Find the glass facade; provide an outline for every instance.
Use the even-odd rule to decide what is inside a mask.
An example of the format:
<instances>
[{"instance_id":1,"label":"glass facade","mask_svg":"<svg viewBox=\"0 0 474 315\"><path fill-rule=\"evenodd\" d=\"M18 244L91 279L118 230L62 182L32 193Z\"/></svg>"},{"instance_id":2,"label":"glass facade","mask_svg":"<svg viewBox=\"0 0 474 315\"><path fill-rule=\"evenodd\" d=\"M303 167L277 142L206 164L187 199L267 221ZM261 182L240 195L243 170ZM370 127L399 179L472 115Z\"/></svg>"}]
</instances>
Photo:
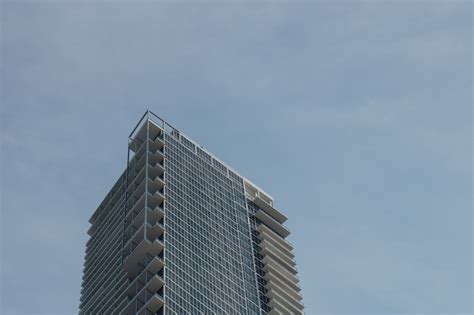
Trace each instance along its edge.
<instances>
[{"instance_id":1,"label":"glass facade","mask_svg":"<svg viewBox=\"0 0 474 315\"><path fill-rule=\"evenodd\" d=\"M167 314L211 313L216 314L259 314L259 304L256 294L256 285L248 219L242 178L230 172L216 160L197 154L195 146L183 136L166 135L166 159L165 169L166 177L166 201L165 224L167 228L165 257L166 271L166 296Z\"/></svg>"},{"instance_id":2,"label":"glass facade","mask_svg":"<svg viewBox=\"0 0 474 315\"><path fill-rule=\"evenodd\" d=\"M287 218L274 207L272 198L153 113L147 111L130 136L127 168L91 218L90 239L86 245L86 255L80 307L80 314L289 314L302 314L303 307L291 245L285 239L289 232L282 224Z\"/></svg>"}]
</instances>

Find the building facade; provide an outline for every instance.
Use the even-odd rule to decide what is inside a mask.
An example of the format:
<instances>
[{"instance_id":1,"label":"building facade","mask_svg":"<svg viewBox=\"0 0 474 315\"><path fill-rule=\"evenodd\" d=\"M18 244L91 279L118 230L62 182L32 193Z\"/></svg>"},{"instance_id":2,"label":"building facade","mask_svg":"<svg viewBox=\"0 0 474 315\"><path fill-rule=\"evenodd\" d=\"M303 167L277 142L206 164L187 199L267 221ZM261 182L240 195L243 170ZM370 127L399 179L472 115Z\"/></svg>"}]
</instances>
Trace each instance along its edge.
<instances>
[{"instance_id":1,"label":"building facade","mask_svg":"<svg viewBox=\"0 0 474 315\"><path fill-rule=\"evenodd\" d=\"M258 187L237 173L172 126L148 110L129 136L127 167L90 219L89 238L86 248L79 314L303 314L303 306L292 245L285 239L290 233L283 224L288 218L274 207L272 198Z\"/></svg>"}]
</instances>

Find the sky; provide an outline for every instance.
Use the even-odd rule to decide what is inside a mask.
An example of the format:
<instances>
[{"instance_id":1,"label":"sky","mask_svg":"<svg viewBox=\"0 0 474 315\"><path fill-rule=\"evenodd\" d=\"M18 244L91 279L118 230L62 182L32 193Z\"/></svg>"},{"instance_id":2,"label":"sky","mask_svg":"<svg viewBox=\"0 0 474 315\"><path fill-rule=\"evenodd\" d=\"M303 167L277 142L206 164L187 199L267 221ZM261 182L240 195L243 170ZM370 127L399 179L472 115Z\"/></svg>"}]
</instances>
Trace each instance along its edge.
<instances>
[{"instance_id":1,"label":"sky","mask_svg":"<svg viewBox=\"0 0 474 315\"><path fill-rule=\"evenodd\" d=\"M146 109L152 110L272 195L278 208L288 215L289 240L294 243L306 314L471 314L472 309L472 133L473 47L472 2L457 0L445 1L267 1L195 2L109 1L2 1L1 5L1 101L0 105L1 165L1 287L0 314L77 314L88 219L126 166L127 136Z\"/></svg>"}]
</instances>

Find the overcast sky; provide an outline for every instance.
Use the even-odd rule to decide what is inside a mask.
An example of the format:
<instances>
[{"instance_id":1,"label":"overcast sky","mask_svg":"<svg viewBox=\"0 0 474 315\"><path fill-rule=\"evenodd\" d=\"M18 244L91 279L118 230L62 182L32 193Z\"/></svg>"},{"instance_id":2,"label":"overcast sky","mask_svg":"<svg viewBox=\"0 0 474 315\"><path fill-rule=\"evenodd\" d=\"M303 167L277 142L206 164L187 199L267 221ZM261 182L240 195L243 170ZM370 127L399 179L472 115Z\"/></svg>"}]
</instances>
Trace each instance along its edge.
<instances>
[{"instance_id":1,"label":"overcast sky","mask_svg":"<svg viewBox=\"0 0 474 315\"><path fill-rule=\"evenodd\" d=\"M276 205L289 216L290 240L294 243L307 314L472 313L472 1L346 1L309 2L199 2L130 2L2 1L1 198L1 314L75 314L78 310L88 219L125 167L127 136L147 107L158 114L275 197Z\"/></svg>"}]
</instances>

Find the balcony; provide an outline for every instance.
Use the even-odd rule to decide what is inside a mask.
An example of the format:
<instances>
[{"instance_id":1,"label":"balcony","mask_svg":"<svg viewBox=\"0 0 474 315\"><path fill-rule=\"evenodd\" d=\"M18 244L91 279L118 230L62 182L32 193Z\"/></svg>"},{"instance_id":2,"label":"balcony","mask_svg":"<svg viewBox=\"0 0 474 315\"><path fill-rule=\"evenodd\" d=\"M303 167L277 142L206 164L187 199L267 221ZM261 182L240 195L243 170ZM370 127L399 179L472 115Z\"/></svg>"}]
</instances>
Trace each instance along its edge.
<instances>
[{"instance_id":1,"label":"balcony","mask_svg":"<svg viewBox=\"0 0 474 315\"><path fill-rule=\"evenodd\" d=\"M163 287L164 283L162 278L157 275L153 275L145 284L141 283L142 287L137 294L132 297L129 296L129 302L127 305L120 313L122 315L143 314L144 315L149 314L153 314L161 308L164 304L162 295Z\"/></svg>"},{"instance_id":2,"label":"balcony","mask_svg":"<svg viewBox=\"0 0 474 315\"><path fill-rule=\"evenodd\" d=\"M125 248L130 247L128 248L133 247L133 244L138 244L144 237L144 226L142 223L137 229L135 226L131 225L126 229L124 237L125 242L124 247Z\"/></svg>"},{"instance_id":3,"label":"balcony","mask_svg":"<svg viewBox=\"0 0 474 315\"><path fill-rule=\"evenodd\" d=\"M291 273L296 274L297 272L295 268L296 264L293 259L270 244L263 240L259 245L261 248L260 253L263 257L261 262L268 263L270 258L278 263Z\"/></svg>"},{"instance_id":4,"label":"balcony","mask_svg":"<svg viewBox=\"0 0 474 315\"><path fill-rule=\"evenodd\" d=\"M259 245L262 249L262 254L265 254L266 252L270 252L275 255L281 257L284 261L293 266L295 265L294 259L294 255L291 251L286 248L282 246L276 241L269 237L265 235L259 235L259 239L260 241Z\"/></svg>"},{"instance_id":5,"label":"balcony","mask_svg":"<svg viewBox=\"0 0 474 315\"><path fill-rule=\"evenodd\" d=\"M268 278L267 283L264 287L268 290L276 290L280 289L285 291L291 298L295 300L300 301L302 300L302 296L300 292L289 286L288 285L277 278L272 276L273 275L270 275L266 278Z\"/></svg>"},{"instance_id":6,"label":"balcony","mask_svg":"<svg viewBox=\"0 0 474 315\"><path fill-rule=\"evenodd\" d=\"M148 141L149 147L148 145L148 150L150 153L150 155L148 157L148 161L152 162L154 164L158 162L161 162L165 158L164 151L163 143L162 142L160 146L156 145L156 142L152 141Z\"/></svg>"},{"instance_id":7,"label":"balcony","mask_svg":"<svg viewBox=\"0 0 474 315\"><path fill-rule=\"evenodd\" d=\"M117 314L127 306L130 301L143 287L143 283L147 283L150 277L157 274L161 279L157 279L163 282L162 277L164 264L162 258L157 256L146 255L145 261L143 261L137 264L137 269L128 275L129 279L129 282L120 287L116 292L120 292L120 295L114 297L121 302L119 304L111 305L106 308L104 314ZM161 286L160 285L157 287L161 288Z\"/></svg>"},{"instance_id":8,"label":"balcony","mask_svg":"<svg viewBox=\"0 0 474 315\"><path fill-rule=\"evenodd\" d=\"M159 205L152 209L151 208L147 208L148 212L147 214L149 222L152 225L157 222L161 222L164 216L163 203Z\"/></svg>"},{"instance_id":9,"label":"balcony","mask_svg":"<svg viewBox=\"0 0 474 315\"><path fill-rule=\"evenodd\" d=\"M290 234L289 230L284 227L284 226L269 215L266 212L262 210L258 210L255 215L260 221L270 228L279 235L284 238L288 236Z\"/></svg>"},{"instance_id":10,"label":"balcony","mask_svg":"<svg viewBox=\"0 0 474 315\"><path fill-rule=\"evenodd\" d=\"M159 151L163 152L164 145L164 141L163 138L159 137L154 139L149 140L149 150L154 154L157 152L155 151Z\"/></svg>"},{"instance_id":11,"label":"balcony","mask_svg":"<svg viewBox=\"0 0 474 315\"><path fill-rule=\"evenodd\" d=\"M153 164L150 162L148 173L150 179L155 180L158 176L163 182L164 166L163 162L157 162L154 164Z\"/></svg>"},{"instance_id":12,"label":"balcony","mask_svg":"<svg viewBox=\"0 0 474 315\"><path fill-rule=\"evenodd\" d=\"M296 275L285 268L280 264L276 261L269 257L267 257L267 262L262 269L266 272L270 271L274 272L279 276L280 276L286 280L290 281L292 285L293 284L297 285L299 281L298 277Z\"/></svg>"},{"instance_id":13,"label":"balcony","mask_svg":"<svg viewBox=\"0 0 474 315\"><path fill-rule=\"evenodd\" d=\"M137 313L139 315L155 314L161 307L163 307L164 303L163 299L161 295L157 293L153 294L149 294L149 292L146 292L147 295L145 297L147 300L142 307Z\"/></svg>"},{"instance_id":14,"label":"balcony","mask_svg":"<svg viewBox=\"0 0 474 315\"><path fill-rule=\"evenodd\" d=\"M144 176L143 175L141 181L138 181L134 183L135 184L129 186L128 191L130 200L138 200L144 193L146 184Z\"/></svg>"},{"instance_id":15,"label":"balcony","mask_svg":"<svg viewBox=\"0 0 474 315\"><path fill-rule=\"evenodd\" d=\"M132 132L133 136L130 137L129 142L129 147L131 151L136 152L139 148L142 143L147 139L147 125L148 127L148 139L158 143L163 143L162 137L163 137L163 129L150 120L147 120L147 123L142 124L141 128L137 132L136 129Z\"/></svg>"},{"instance_id":16,"label":"balcony","mask_svg":"<svg viewBox=\"0 0 474 315\"><path fill-rule=\"evenodd\" d=\"M265 266L265 273L264 278L266 281L271 282L275 281L275 283L283 283L288 287L294 290L295 291L299 292L300 290L299 286L295 279L291 279L285 276L280 272L273 267L271 266ZM277 281L274 280L277 279Z\"/></svg>"},{"instance_id":17,"label":"balcony","mask_svg":"<svg viewBox=\"0 0 474 315\"><path fill-rule=\"evenodd\" d=\"M278 297L274 297L270 298L270 302L268 304L272 309L273 312L268 313L270 314L282 314L302 315L303 311L297 307L288 304L284 299L280 298L277 296Z\"/></svg>"},{"instance_id":18,"label":"balcony","mask_svg":"<svg viewBox=\"0 0 474 315\"><path fill-rule=\"evenodd\" d=\"M277 301L274 299L270 299L270 301L267 305L271 307L273 309L268 313L271 314L286 315L288 314L295 315L294 313L289 310Z\"/></svg>"},{"instance_id":19,"label":"balcony","mask_svg":"<svg viewBox=\"0 0 474 315\"><path fill-rule=\"evenodd\" d=\"M282 250L288 251L290 256L294 257L293 252L292 254L293 248L293 247L290 243L275 232L266 226L262 224L263 225L259 225L256 229L259 233L259 240L268 239L279 245L276 247L282 248Z\"/></svg>"},{"instance_id":20,"label":"balcony","mask_svg":"<svg viewBox=\"0 0 474 315\"><path fill-rule=\"evenodd\" d=\"M158 176L154 176L156 177L152 177L153 179L148 178L148 184L149 190L151 190L153 192L160 191L165 185L163 179Z\"/></svg>"},{"instance_id":21,"label":"balcony","mask_svg":"<svg viewBox=\"0 0 474 315\"><path fill-rule=\"evenodd\" d=\"M148 204L150 208L154 208L163 203L165 199L162 193L163 193L163 190L162 190L152 193L148 192Z\"/></svg>"},{"instance_id":22,"label":"balcony","mask_svg":"<svg viewBox=\"0 0 474 315\"><path fill-rule=\"evenodd\" d=\"M259 239L262 241L259 243L261 258L263 265L262 269L265 273L264 278L266 281L265 287L267 291L265 295L270 300L267 304L271 309L269 314L303 314L303 306L301 302L302 298L300 292L299 281L292 252L291 251L292 247L284 240L266 227L259 226L256 230L259 230Z\"/></svg>"},{"instance_id":23,"label":"balcony","mask_svg":"<svg viewBox=\"0 0 474 315\"><path fill-rule=\"evenodd\" d=\"M273 299L278 301L279 303L283 305L288 309L292 311L292 314L299 314L303 312L304 307L300 300L295 299L289 294L280 288L271 288L273 289L269 289L266 295L268 296L271 301Z\"/></svg>"},{"instance_id":24,"label":"balcony","mask_svg":"<svg viewBox=\"0 0 474 315\"><path fill-rule=\"evenodd\" d=\"M143 156L138 163L138 164L133 167L128 168L128 179L127 177L128 183L128 189L133 186L133 184L139 183L144 178L145 172L145 159Z\"/></svg>"},{"instance_id":25,"label":"balcony","mask_svg":"<svg viewBox=\"0 0 474 315\"><path fill-rule=\"evenodd\" d=\"M153 273L146 269L145 269L133 280L130 283L124 292L130 297L133 298L145 287L151 291L156 292L163 287L164 283L162 278L156 273L158 272Z\"/></svg>"},{"instance_id":26,"label":"balcony","mask_svg":"<svg viewBox=\"0 0 474 315\"><path fill-rule=\"evenodd\" d=\"M153 220L148 218L147 217L145 221L145 209L143 209L137 217L126 227L124 237L124 248L128 247L133 243L137 244L146 235L147 239L153 240L161 236L164 232L164 228L161 220ZM148 209L147 212L151 212Z\"/></svg>"},{"instance_id":27,"label":"balcony","mask_svg":"<svg viewBox=\"0 0 474 315\"><path fill-rule=\"evenodd\" d=\"M158 254L164 249L164 245L162 241L158 239L151 241L147 239L143 239L139 244L134 247L126 257L123 262L123 267L127 273L132 274L138 263L144 260L147 254L154 256Z\"/></svg>"},{"instance_id":28,"label":"balcony","mask_svg":"<svg viewBox=\"0 0 474 315\"><path fill-rule=\"evenodd\" d=\"M267 202L262 198L258 195L252 199L252 202L258 206L258 207L264 211L275 220L280 223L284 223L287 219L287 217L269 203Z\"/></svg>"}]
</instances>

